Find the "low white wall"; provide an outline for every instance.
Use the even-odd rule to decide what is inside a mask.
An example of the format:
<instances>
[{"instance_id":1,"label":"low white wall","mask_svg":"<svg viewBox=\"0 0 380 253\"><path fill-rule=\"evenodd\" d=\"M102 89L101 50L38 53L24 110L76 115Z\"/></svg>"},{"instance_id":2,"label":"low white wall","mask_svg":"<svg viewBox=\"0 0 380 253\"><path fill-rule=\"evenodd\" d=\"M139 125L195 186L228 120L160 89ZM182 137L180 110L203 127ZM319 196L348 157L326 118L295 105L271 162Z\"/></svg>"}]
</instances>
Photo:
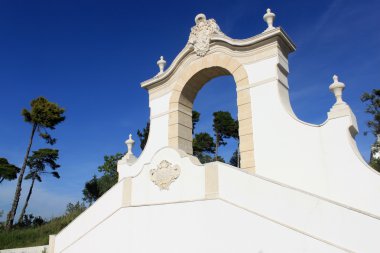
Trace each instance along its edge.
<instances>
[{"instance_id":1,"label":"low white wall","mask_svg":"<svg viewBox=\"0 0 380 253\"><path fill-rule=\"evenodd\" d=\"M43 245L45 246L28 247L24 248L20 248L8 249L0 250L0 253L40 253L47 252L48 248L48 245Z\"/></svg>"},{"instance_id":2,"label":"low white wall","mask_svg":"<svg viewBox=\"0 0 380 253\"><path fill-rule=\"evenodd\" d=\"M87 209L81 214L58 234L56 235L55 240L55 248L63 248L69 244L73 242L82 236L95 226L103 221L113 214L116 210L122 206L123 198L123 193L124 179L115 185L99 199L91 206Z\"/></svg>"},{"instance_id":3,"label":"low white wall","mask_svg":"<svg viewBox=\"0 0 380 253\"><path fill-rule=\"evenodd\" d=\"M261 177L248 175L230 166L219 163L219 194L220 198L238 207L243 208L282 225L309 235L322 241L328 242L341 248L355 252L380 253L380 246L377 235L374 231L380 231L380 219L372 217L350 207L344 206L313 195Z\"/></svg>"},{"instance_id":4,"label":"low white wall","mask_svg":"<svg viewBox=\"0 0 380 253\"><path fill-rule=\"evenodd\" d=\"M354 252L379 253L380 249L375 231L380 231L380 218L369 215L359 210L254 174L249 174L239 169L222 163L216 162L206 165L200 165L189 156L170 148L164 148L157 152L150 163L145 165L142 171L135 177L122 180L104 196L55 237L55 253L68 252L151 252L165 246L165 252L189 252L193 251L206 252L281 252ZM156 168L164 160L180 167L181 172L178 178L170 185L168 190L161 190L151 179L150 169Z\"/></svg>"},{"instance_id":5,"label":"low white wall","mask_svg":"<svg viewBox=\"0 0 380 253\"><path fill-rule=\"evenodd\" d=\"M297 253L341 253L346 251L338 248L272 222L268 220L233 206L220 200L209 200L183 203L125 208L121 209L111 217L64 250L56 252L74 253L83 252L99 253L110 252L114 253L135 252L146 253L150 252L183 253L206 252L231 253L231 252L248 253L288 252Z\"/></svg>"}]
</instances>

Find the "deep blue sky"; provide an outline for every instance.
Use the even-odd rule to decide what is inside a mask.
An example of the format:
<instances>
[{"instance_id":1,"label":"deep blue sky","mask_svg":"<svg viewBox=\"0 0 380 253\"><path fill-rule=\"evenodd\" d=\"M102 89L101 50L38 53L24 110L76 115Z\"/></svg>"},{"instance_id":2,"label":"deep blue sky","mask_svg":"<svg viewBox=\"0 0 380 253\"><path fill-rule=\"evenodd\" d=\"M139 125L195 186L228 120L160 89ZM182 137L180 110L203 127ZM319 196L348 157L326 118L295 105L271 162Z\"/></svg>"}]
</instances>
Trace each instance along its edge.
<instances>
[{"instance_id":1,"label":"deep blue sky","mask_svg":"<svg viewBox=\"0 0 380 253\"><path fill-rule=\"evenodd\" d=\"M55 147L61 151L61 180L48 179L37 185L28 212L47 217L60 214L68 202L80 200L84 183L95 173L105 154L112 154L126 151L124 141L129 134L144 126L149 117L148 99L147 92L140 87L140 83L158 73L156 62L162 54L169 64L185 45L196 14L203 12L207 17L216 19L223 32L233 38L246 38L262 32L265 28L262 17L268 6L277 14L275 26L282 26L297 45L297 51L289 57L290 71L289 79L291 100L294 110L300 119L314 123L322 123L326 118L326 113L335 101L328 88L335 72L346 85L344 97L356 114L361 132L357 137L358 146L364 157L368 160L370 144L375 140L372 136L364 137L365 121L369 118L363 113L364 107L359 98L362 93L380 86L380 35L378 25L380 21L380 1L253 1L134 1L34 1L0 0L0 157L6 157L10 162L21 165L31 127L24 123L20 113L22 108L29 107L29 101L38 96L44 96L66 108L66 120L52 134L59 139ZM212 112L218 110L229 110L236 116L234 81L230 76L214 79L200 91L194 107L203 114L197 130L210 130ZM14 182L0 184L0 208L7 212L14 192ZM233 145L222 151L228 159ZM33 149L47 146L42 142L36 141ZM28 184L24 184L24 195ZM212 93L214 100L208 99Z\"/></svg>"}]
</instances>

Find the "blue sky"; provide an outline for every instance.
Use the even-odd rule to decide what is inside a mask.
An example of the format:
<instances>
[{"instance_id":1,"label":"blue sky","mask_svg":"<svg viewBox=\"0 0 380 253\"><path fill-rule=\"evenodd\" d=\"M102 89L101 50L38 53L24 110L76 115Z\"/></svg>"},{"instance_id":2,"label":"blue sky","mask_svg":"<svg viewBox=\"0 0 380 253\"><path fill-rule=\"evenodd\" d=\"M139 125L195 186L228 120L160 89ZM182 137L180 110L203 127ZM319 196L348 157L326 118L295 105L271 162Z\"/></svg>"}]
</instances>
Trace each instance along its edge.
<instances>
[{"instance_id":1,"label":"blue sky","mask_svg":"<svg viewBox=\"0 0 380 253\"><path fill-rule=\"evenodd\" d=\"M38 96L44 96L66 108L66 121L57 127L53 134L59 140L54 147L60 149L61 179L47 178L36 186L28 212L48 218L63 212L67 203L81 200L84 182L95 174L105 155L126 151L124 141L130 132L135 135L137 129L144 127L149 117L148 98L147 92L140 87L140 83L158 73L156 62L162 54L169 64L185 45L196 14L201 12L216 20L224 33L233 38L246 38L262 32L265 28L262 17L268 6L277 14L275 26L282 26L297 45L297 51L290 56L290 96L294 111L300 119L313 123L322 123L326 118L326 113L334 102L334 98L328 89L335 72L346 85L344 100L348 102L357 117L360 130L356 141L364 157L368 160L370 143L375 139L371 136L362 136L368 116L363 113L365 107L360 101L360 94L380 86L380 34L378 29L380 1L300 1L143 1L133 3L126 1L33 1L1 0L0 8L0 157L6 157L10 162L21 165L31 127L24 123L20 113L22 108L29 107L29 101ZM235 88L232 77L223 77L212 80L201 90L195 102L195 107L202 115L197 131L210 131L212 111L229 110L236 116ZM7 212L13 196L15 182L0 184L0 208ZM221 151L227 159L234 148L234 142ZM36 139L33 150L46 146L42 141ZM29 183L24 183L24 195ZM208 99L212 93L214 100ZM136 151L140 152L137 144Z\"/></svg>"}]
</instances>

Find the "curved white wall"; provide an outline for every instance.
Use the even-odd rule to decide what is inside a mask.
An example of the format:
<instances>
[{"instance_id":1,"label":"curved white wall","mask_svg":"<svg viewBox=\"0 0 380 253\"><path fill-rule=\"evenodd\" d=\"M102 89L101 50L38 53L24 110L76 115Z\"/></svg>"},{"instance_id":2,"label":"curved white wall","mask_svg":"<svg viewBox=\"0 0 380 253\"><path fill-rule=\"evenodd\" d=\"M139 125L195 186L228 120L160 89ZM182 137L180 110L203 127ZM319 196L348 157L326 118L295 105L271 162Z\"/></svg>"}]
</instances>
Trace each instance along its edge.
<instances>
[{"instance_id":1,"label":"curved white wall","mask_svg":"<svg viewBox=\"0 0 380 253\"><path fill-rule=\"evenodd\" d=\"M356 144L348 128L356 128L356 121L347 105L346 114L336 118L331 118L321 125L314 125L305 123L297 119L288 105L289 95L286 87L276 80L271 80L265 75L267 81L252 87L250 91L252 99L252 120L254 132L254 150L257 174L285 183L292 186L373 214L380 217L380 202L375 200L380 198L380 175L366 165L356 150ZM260 65L253 64L245 66L248 73L256 72ZM250 75L250 83L258 83L257 79ZM271 69L277 69L277 65L273 63ZM276 58L265 60L269 62L276 60ZM276 71L267 71L272 75Z\"/></svg>"},{"instance_id":2,"label":"curved white wall","mask_svg":"<svg viewBox=\"0 0 380 253\"><path fill-rule=\"evenodd\" d=\"M257 175L247 173L229 165L217 162L201 165L192 157L171 148L164 148L155 153L151 161L145 165L140 173L134 177L122 180L93 205L58 234L51 246L55 253L62 252L148 252L165 249L165 252L191 252L195 251L230 252L359 252L376 253L380 251L377 233L380 229L380 219L360 211ZM151 170L156 169L163 160L167 160L170 164L180 166L180 176L170 184L168 190L162 190L151 180Z\"/></svg>"}]
</instances>

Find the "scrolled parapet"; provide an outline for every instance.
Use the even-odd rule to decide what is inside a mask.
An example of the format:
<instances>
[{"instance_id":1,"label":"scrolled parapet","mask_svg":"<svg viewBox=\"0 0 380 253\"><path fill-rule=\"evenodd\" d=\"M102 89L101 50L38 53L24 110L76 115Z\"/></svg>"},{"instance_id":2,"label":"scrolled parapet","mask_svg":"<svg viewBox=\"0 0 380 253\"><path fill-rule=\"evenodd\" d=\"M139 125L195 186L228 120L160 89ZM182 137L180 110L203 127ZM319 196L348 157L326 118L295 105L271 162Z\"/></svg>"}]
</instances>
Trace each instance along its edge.
<instances>
[{"instance_id":1,"label":"scrolled parapet","mask_svg":"<svg viewBox=\"0 0 380 253\"><path fill-rule=\"evenodd\" d=\"M356 118L348 104L342 100L343 91L346 87L344 83L340 82L337 75L333 75L333 82L329 87L330 91L334 94L336 101L328 113L328 120L330 120L343 117L350 117L351 126L349 127L351 134L356 135L359 131Z\"/></svg>"}]
</instances>

